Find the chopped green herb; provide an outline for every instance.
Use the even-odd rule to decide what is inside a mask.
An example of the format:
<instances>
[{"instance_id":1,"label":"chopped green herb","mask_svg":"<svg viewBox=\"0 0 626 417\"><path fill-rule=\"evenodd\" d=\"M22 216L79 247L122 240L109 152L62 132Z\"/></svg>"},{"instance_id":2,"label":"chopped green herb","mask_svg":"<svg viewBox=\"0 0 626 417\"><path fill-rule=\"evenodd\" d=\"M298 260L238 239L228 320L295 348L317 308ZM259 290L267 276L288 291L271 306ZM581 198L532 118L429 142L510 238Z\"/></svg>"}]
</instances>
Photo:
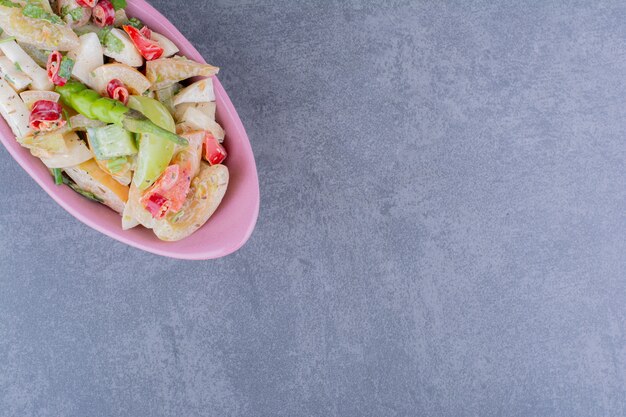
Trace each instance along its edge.
<instances>
[{"instance_id":1,"label":"chopped green herb","mask_svg":"<svg viewBox=\"0 0 626 417\"><path fill-rule=\"evenodd\" d=\"M66 56L62 58L62 59L58 74L61 78L68 80L71 78L72 71L74 64L74 60Z\"/></svg>"},{"instance_id":2,"label":"chopped green herb","mask_svg":"<svg viewBox=\"0 0 626 417\"><path fill-rule=\"evenodd\" d=\"M82 7L73 8L73 9L66 5L62 7L61 12L61 16L64 17L69 15L73 21L80 21L83 17L84 16L84 12Z\"/></svg>"},{"instance_id":3,"label":"chopped green herb","mask_svg":"<svg viewBox=\"0 0 626 417\"><path fill-rule=\"evenodd\" d=\"M18 64L20 63L16 61L14 64L15 68L19 71L23 71L20 64Z\"/></svg>"},{"instance_id":4,"label":"chopped green herb","mask_svg":"<svg viewBox=\"0 0 626 417\"><path fill-rule=\"evenodd\" d=\"M128 162L126 157L124 155L123 157L113 158L115 159L110 159L106 161L106 166L110 172L114 174L120 172Z\"/></svg>"},{"instance_id":5,"label":"chopped green herb","mask_svg":"<svg viewBox=\"0 0 626 417\"><path fill-rule=\"evenodd\" d=\"M9 0L0 0L0 5L6 7L12 7L17 8L21 7L21 5L17 3L13 2Z\"/></svg>"},{"instance_id":6,"label":"chopped green herb","mask_svg":"<svg viewBox=\"0 0 626 417\"><path fill-rule=\"evenodd\" d=\"M115 11L126 8L127 7L127 3L126 0L111 0L111 2L113 6Z\"/></svg>"},{"instance_id":7,"label":"chopped green herb","mask_svg":"<svg viewBox=\"0 0 626 417\"><path fill-rule=\"evenodd\" d=\"M22 14L25 16L37 19L40 19L48 21L54 24L60 24L63 22L61 18L54 14L48 12L40 6L32 3L28 3L22 10Z\"/></svg>"},{"instance_id":8,"label":"chopped green herb","mask_svg":"<svg viewBox=\"0 0 626 417\"><path fill-rule=\"evenodd\" d=\"M0 44L9 42L14 41L17 39L14 37L8 37L0 40Z\"/></svg>"},{"instance_id":9,"label":"chopped green herb","mask_svg":"<svg viewBox=\"0 0 626 417\"><path fill-rule=\"evenodd\" d=\"M55 184L57 185L61 185L63 184L63 180L62 169L58 168L54 168L53 170L52 168Z\"/></svg>"},{"instance_id":10,"label":"chopped green herb","mask_svg":"<svg viewBox=\"0 0 626 417\"><path fill-rule=\"evenodd\" d=\"M118 53L124 49L124 45L122 41L115 36L116 35L111 34L111 27L106 27L99 32L98 36L102 45L106 48L113 52Z\"/></svg>"},{"instance_id":11,"label":"chopped green herb","mask_svg":"<svg viewBox=\"0 0 626 417\"><path fill-rule=\"evenodd\" d=\"M13 85L14 85L14 81L13 79L10 75L6 74L4 74L4 77L7 82Z\"/></svg>"},{"instance_id":12,"label":"chopped green herb","mask_svg":"<svg viewBox=\"0 0 626 417\"><path fill-rule=\"evenodd\" d=\"M144 25L138 18L134 17L129 19L128 24L129 25L138 29L142 29Z\"/></svg>"}]
</instances>

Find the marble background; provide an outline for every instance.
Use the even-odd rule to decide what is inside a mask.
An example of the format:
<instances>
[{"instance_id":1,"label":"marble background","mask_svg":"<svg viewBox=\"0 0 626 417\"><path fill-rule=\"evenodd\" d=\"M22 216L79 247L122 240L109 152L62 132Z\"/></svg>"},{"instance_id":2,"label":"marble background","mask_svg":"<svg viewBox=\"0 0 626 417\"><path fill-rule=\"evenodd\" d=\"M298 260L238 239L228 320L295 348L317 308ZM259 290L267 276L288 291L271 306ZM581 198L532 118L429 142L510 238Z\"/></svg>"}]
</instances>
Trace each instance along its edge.
<instances>
[{"instance_id":1,"label":"marble background","mask_svg":"<svg viewBox=\"0 0 626 417\"><path fill-rule=\"evenodd\" d=\"M0 416L88 416L92 417L229 416L626 416L626 145L626 5L616 1L360 1L230 0L152 1L212 62L224 68L219 75L247 127L257 159L262 199L258 225L248 245L227 258L208 262L180 262L144 253L107 238L81 224L55 204L1 148L0 157Z\"/></svg>"}]
</instances>

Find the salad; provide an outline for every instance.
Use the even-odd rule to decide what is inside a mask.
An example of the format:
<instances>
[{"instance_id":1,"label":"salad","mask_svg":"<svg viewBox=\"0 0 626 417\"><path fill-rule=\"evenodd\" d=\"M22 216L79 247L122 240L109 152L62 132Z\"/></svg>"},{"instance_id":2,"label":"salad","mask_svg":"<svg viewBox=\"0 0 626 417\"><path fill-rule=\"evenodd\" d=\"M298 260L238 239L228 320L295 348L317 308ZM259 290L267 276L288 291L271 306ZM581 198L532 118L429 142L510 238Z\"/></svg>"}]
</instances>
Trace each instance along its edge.
<instances>
[{"instance_id":1,"label":"salad","mask_svg":"<svg viewBox=\"0 0 626 417\"><path fill-rule=\"evenodd\" d=\"M218 207L227 189L229 178L228 169L223 163L227 156L223 143L226 133L215 120L216 107L212 79L219 69L211 65L192 61L180 55L177 46L165 36L153 31L136 18L129 18L125 13L126 0L0 0L0 111L19 143L42 161L49 170L57 185L70 187L82 196L106 205L121 215L121 223L124 230L141 225L152 230L160 240L176 241L189 236L205 224Z\"/></svg>"}]
</instances>

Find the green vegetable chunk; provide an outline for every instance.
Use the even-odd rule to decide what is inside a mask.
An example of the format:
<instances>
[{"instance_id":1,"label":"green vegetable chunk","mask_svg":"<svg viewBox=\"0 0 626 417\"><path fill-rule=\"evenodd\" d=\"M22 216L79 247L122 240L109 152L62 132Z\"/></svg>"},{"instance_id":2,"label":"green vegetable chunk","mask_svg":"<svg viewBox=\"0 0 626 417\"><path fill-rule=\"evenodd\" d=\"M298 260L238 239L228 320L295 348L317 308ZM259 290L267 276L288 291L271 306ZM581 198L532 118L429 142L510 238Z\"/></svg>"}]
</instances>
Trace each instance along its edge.
<instances>
[{"instance_id":1,"label":"green vegetable chunk","mask_svg":"<svg viewBox=\"0 0 626 417\"><path fill-rule=\"evenodd\" d=\"M126 0L111 0L111 2L113 6L115 11L126 8L127 7L127 3Z\"/></svg>"},{"instance_id":2,"label":"green vegetable chunk","mask_svg":"<svg viewBox=\"0 0 626 417\"><path fill-rule=\"evenodd\" d=\"M55 169L52 169L53 174L55 183L57 185L61 185L63 184L63 180L62 169L58 168L53 168Z\"/></svg>"},{"instance_id":3,"label":"green vegetable chunk","mask_svg":"<svg viewBox=\"0 0 626 417\"><path fill-rule=\"evenodd\" d=\"M111 34L111 27L106 27L98 32L98 36L100 41L103 46L109 49L113 52L119 53L124 50L124 45L122 41L115 36L116 35Z\"/></svg>"},{"instance_id":4,"label":"green vegetable chunk","mask_svg":"<svg viewBox=\"0 0 626 417\"><path fill-rule=\"evenodd\" d=\"M75 62L70 58L66 56L62 58L58 74L61 78L67 79L70 79Z\"/></svg>"},{"instance_id":5,"label":"green vegetable chunk","mask_svg":"<svg viewBox=\"0 0 626 417\"><path fill-rule=\"evenodd\" d=\"M134 17L133 17L129 19L128 24L129 25L138 29L142 29L144 25L138 18Z\"/></svg>"},{"instance_id":6,"label":"green vegetable chunk","mask_svg":"<svg viewBox=\"0 0 626 417\"><path fill-rule=\"evenodd\" d=\"M108 125L108 126L96 128L88 128L87 131L91 148L98 160L107 160L117 158L124 156L136 154L137 150L134 139L132 134L121 127L117 125Z\"/></svg>"},{"instance_id":7,"label":"green vegetable chunk","mask_svg":"<svg viewBox=\"0 0 626 417\"><path fill-rule=\"evenodd\" d=\"M27 3L22 10L22 14L25 16L37 19L40 19L48 21L54 24L62 24L63 22L61 18L54 14L48 12L40 6L32 3Z\"/></svg>"},{"instance_id":8,"label":"green vegetable chunk","mask_svg":"<svg viewBox=\"0 0 626 417\"><path fill-rule=\"evenodd\" d=\"M62 103L74 109L74 110L90 119L94 119L109 124L115 124L123 127L127 130L134 133L145 133L159 136L159 137L178 144L187 145L188 141L174 133L174 129L169 130L154 123L140 111L132 110L124 105L120 102L106 97L101 97L99 93L86 87L84 84L71 80L63 86L56 86L55 91L60 94ZM165 110L171 119L172 116Z\"/></svg>"},{"instance_id":9,"label":"green vegetable chunk","mask_svg":"<svg viewBox=\"0 0 626 417\"><path fill-rule=\"evenodd\" d=\"M133 178L133 182L140 190L144 190L155 182L168 166L174 154L175 148L172 142L164 139L161 135L148 133L140 135L139 147L139 151L137 159L137 168ZM151 121L163 128L171 131L175 131L175 123L172 116L165 106L156 100L141 96L131 96L129 102L130 107L139 111L146 115Z\"/></svg>"}]
</instances>

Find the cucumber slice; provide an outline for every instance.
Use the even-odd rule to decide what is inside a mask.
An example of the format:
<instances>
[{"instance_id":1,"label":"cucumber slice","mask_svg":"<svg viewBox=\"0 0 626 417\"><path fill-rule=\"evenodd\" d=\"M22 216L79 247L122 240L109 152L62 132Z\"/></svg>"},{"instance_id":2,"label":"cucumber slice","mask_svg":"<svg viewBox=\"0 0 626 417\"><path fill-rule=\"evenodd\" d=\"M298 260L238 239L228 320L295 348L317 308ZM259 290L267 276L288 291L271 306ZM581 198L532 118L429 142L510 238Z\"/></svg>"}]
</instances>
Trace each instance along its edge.
<instances>
[{"instance_id":1,"label":"cucumber slice","mask_svg":"<svg viewBox=\"0 0 626 417\"><path fill-rule=\"evenodd\" d=\"M117 158L123 156L132 155L137 153L137 148L132 134L121 127L116 125L109 125L102 127L88 128L87 130L89 143L92 151L98 160L105 160Z\"/></svg>"}]
</instances>

